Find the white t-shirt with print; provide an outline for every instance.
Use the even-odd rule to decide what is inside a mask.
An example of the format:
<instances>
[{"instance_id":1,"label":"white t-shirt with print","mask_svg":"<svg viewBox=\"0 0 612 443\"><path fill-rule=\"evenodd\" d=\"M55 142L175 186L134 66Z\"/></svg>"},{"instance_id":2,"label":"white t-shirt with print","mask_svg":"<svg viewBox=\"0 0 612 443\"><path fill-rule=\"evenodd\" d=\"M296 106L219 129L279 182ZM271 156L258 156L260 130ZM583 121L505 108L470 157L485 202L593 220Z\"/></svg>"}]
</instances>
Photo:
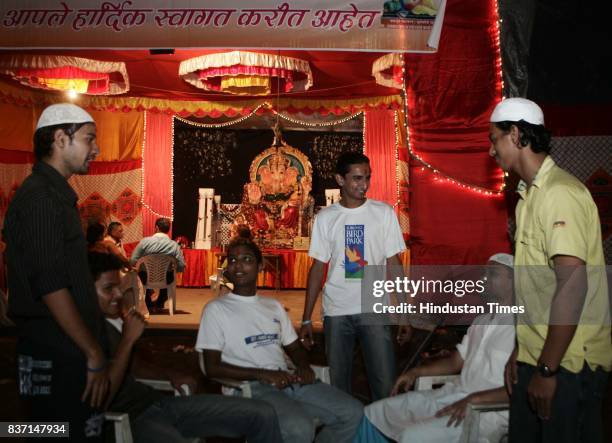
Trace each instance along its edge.
<instances>
[{"instance_id":1,"label":"white t-shirt with print","mask_svg":"<svg viewBox=\"0 0 612 443\"><path fill-rule=\"evenodd\" d=\"M286 312L281 304L273 298L257 296L242 296L230 293L210 301L203 310L196 343L196 350L201 351L205 349L221 351L221 360L226 363L243 367L277 370L288 370L283 348L295 341L298 337Z\"/></svg>"},{"instance_id":2,"label":"white t-shirt with print","mask_svg":"<svg viewBox=\"0 0 612 443\"><path fill-rule=\"evenodd\" d=\"M368 199L358 208L348 208L336 203L320 211L315 219L308 256L325 263L329 263L326 282L323 291L323 312L325 316L353 315L361 313L361 284L364 266L369 265L385 265L387 259L406 249L400 226L396 215L390 205L376 200Z\"/></svg>"}]
</instances>

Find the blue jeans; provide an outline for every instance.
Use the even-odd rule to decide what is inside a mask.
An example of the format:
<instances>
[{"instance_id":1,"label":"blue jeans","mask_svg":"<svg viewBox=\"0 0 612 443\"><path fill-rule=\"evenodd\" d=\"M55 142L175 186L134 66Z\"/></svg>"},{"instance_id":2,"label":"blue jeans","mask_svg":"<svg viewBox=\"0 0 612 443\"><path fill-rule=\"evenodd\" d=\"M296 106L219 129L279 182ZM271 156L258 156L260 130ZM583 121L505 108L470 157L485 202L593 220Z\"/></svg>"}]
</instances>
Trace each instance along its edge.
<instances>
[{"instance_id":1,"label":"blue jeans","mask_svg":"<svg viewBox=\"0 0 612 443\"><path fill-rule=\"evenodd\" d=\"M562 366L556 376L557 382L556 391L552 401L550 419L546 420L539 419L536 412L531 409L528 401L527 388L532 377L538 369L530 364L519 363L518 370L518 383L513 385L510 406L510 414L509 441L523 443L595 443L603 441L601 414L602 403L609 374L600 368L593 372L586 363L581 371L577 374L567 371Z\"/></svg>"},{"instance_id":2,"label":"blue jeans","mask_svg":"<svg viewBox=\"0 0 612 443\"><path fill-rule=\"evenodd\" d=\"M316 441L320 443L351 443L363 415L363 406L360 402L349 395L329 385L319 382L308 385L295 384L281 390L269 385L256 382L251 382L252 397L265 402L272 406L276 411L280 425L283 441L289 443L311 443L315 438L316 425L322 425L321 429L316 435Z\"/></svg>"},{"instance_id":3,"label":"blue jeans","mask_svg":"<svg viewBox=\"0 0 612 443\"><path fill-rule=\"evenodd\" d=\"M245 437L249 443L282 443L277 416L273 408L262 401L208 394L185 397L166 397L154 403L142 413L133 421L135 442L152 443L182 442L192 438L219 437L227 437L232 438Z\"/></svg>"},{"instance_id":4,"label":"blue jeans","mask_svg":"<svg viewBox=\"0 0 612 443\"><path fill-rule=\"evenodd\" d=\"M380 324L372 324L371 318L367 313L343 316L324 316L324 330L327 360L330 367L331 384L348 393L352 393L352 380L353 354L356 338L360 342L363 354L368 381L373 401L388 397L392 389L396 376L394 347L391 326Z\"/></svg>"}]
</instances>

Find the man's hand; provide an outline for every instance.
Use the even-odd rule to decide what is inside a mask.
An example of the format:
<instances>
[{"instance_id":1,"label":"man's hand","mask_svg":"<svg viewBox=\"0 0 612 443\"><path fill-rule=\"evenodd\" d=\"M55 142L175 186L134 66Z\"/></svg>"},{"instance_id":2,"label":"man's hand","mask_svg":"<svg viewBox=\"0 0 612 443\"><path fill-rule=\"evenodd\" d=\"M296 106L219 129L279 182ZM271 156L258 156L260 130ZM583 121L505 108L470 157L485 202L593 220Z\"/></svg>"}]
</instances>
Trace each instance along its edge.
<instances>
[{"instance_id":1,"label":"man's hand","mask_svg":"<svg viewBox=\"0 0 612 443\"><path fill-rule=\"evenodd\" d=\"M391 396L394 396L404 392L408 391L415 381L417 377L415 370L411 369L398 377L393 388L391 392Z\"/></svg>"},{"instance_id":2,"label":"man's hand","mask_svg":"<svg viewBox=\"0 0 612 443\"><path fill-rule=\"evenodd\" d=\"M308 350L310 350L314 344L312 326L311 322L306 324L302 324L299 334L301 344Z\"/></svg>"},{"instance_id":3,"label":"man's hand","mask_svg":"<svg viewBox=\"0 0 612 443\"><path fill-rule=\"evenodd\" d=\"M124 322L122 333L122 338L129 340L130 343L135 343L139 339L143 332L145 328L146 322L143 315L141 314L133 308L132 308L125 317Z\"/></svg>"},{"instance_id":4,"label":"man's hand","mask_svg":"<svg viewBox=\"0 0 612 443\"><path fill-rule=\"evenodd\" d=\"M550 419L551 413L551 404L555 394L557 385L557 381L555 376L549 377L543 377L537 373L532 376L527 390L529 402L531 407L537 414L540 419L545 420Z\"/></svg>"},{"instance_id":5,"label":"man's hand","mask_svg":"<svg viewBox=\"0 0 612 443\"><path fill-rule=\"evenodd\" d=\"M412 336L413 332L411 325L400 325L398 328L397 337L396 337L399 345L401 346L409 342Z\"/></svg>"},{"instance_id":6,"label":"man's hand","mask_svg":"<svg viewBox=\"0 0 612 443\"><path fill-rule=\"evenodd\" d=\"M298 367L295 374L295 379L297 383L304 385L309 384L313 384L316 379L314 372L310 366L305 366L303 367Z\"/></svg>"},{"instance_id":7,"label":"man's hand","mask_svg":"<svg viewBox=\"0 0 612 443\"><path fill-rule=\"evenodd\" d=\"M510 396L512 395L512 386L518 382L517 367L517 348L515 347L508 360L505 366L504 377L505 382L505 386Z\"/></svg>"},{"instance_id":8,"label":"man's hand","mask_svg":"<svg viewBox=\"0 0 612 443\"><path fill-rule=\"evenodd\" d=\"M443 408L434 415L439 418L445 416L450 415L449 421L447 423L447 428L453 425L457 428L465 418L468 404L472 402L471 396L469 394L467 397Z\"/></svg>"},{"instance_id":9,"label":"man's hand","mask_svg":"<svg viewBox=\"0 0 612 443\"><path fill-rule=\"evenodd\" d=\"M196 391L197 385L197 380L193 376L172 371L167 374L169 380L173 387L183 395L187 395L187 393L183 390L182 385L188 385L192 393Z\"/></svg>"},{"instance_id":10,"label":"man's hand","mask_svg":"<svg viewBox=\"0 0 612 443\"><path fill-rule=\"evenodd\" d=\"M87 373L86 386L80 401L86 402L89 398L89 403L92 408L99 408L104 404L110 385L110 381L108 375L108 370L106 367L106 360L101 352L97 352L87 359Z\"/></svg>"},{"instance_id":11,"label":"man's hand","mask_svg":"<svg viewBox=\"0 0 612 443\"><path fill-rule=\"evenodd\" d=\"M258 377L258 380L263 383L269 384L278 388L279 389L283 389L289 385L295 382L295 375L292 374L285 371L262 370Z\"/></svg>"}]
</instances>

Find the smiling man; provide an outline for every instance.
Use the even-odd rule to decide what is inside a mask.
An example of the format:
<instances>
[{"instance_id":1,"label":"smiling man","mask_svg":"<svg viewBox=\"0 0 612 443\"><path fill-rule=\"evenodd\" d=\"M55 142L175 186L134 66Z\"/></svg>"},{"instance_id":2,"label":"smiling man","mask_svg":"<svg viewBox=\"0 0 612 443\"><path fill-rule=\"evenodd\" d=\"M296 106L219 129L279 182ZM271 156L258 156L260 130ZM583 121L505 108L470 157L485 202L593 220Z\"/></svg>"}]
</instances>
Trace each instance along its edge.
<instances>
[{"instance_id":1,"label":"smiling man","mask_svg":"<svg viewBox=\"0 0 612 443\"><path fill-rule=\"evenodd\" d=\"M525 313L518 316L517 346L506 366L506 385L511 393L510 442L602 442L601 407L605 383L612 365L612 348L610 330L610 310L598 210L587 188L577 179L557 166L550 156L550 133L544 126L544 115L537 103L521 98L510 98L498 103L490 118L490 152L503 170L518 174L521 179L517 191L520 197L516 208L515 261L515 284L517 304L525 306Z\"/></svg>"},{"instance_id":2,"label":"smiling man","mask_svg":"<svg viewBox=\"0 0 612 443\"><path fill-rule=\"evenodd\" d=\"M89 441L100 436L103 417L99 410L107 394L108 386L101 313L98 308L94 286L87 264L87 250L77 206L77 196L67 181L73 174L86 174L99 149L96 140L96 126L90 114L74 104L64 103L48 106L39 117L34 136L34 153L37 160L30 175L18 189L9 206L4 226L4 234L7 244L9 299L9 314L16 323L19 333L17 349L19 370L20 394L31 403L31 421L70 421L70 438L76 441Z\"/></svg>"},{"instance_id":3,"label":"smiling man","mask_svg":"<svg viewBox=\"0 0 612 443\"><path fill-rule=\"evenodd\" d=\"M323 291L324 330L327 360L330 367L331 384L351 394L352 381L353 351L356 340L360 341L373 400L377 400L389 396L395 377L395 361L391 324L375 324L370 314L361 312L361 283L367 265L392 265L395 272L401 268L400 253L406 248L397 217L389 204L365 197L370 185L371 171L369 159L363 153L349 152L338 157L335 179L341 188L341 201L319 212L315 219L309 252L313 260L308 277L305 306L300 334L303 344L309 349L313 342L311 318L315 303L322 288L325 267L328 263L327 277Z\"/></svg>"}]
</instances>

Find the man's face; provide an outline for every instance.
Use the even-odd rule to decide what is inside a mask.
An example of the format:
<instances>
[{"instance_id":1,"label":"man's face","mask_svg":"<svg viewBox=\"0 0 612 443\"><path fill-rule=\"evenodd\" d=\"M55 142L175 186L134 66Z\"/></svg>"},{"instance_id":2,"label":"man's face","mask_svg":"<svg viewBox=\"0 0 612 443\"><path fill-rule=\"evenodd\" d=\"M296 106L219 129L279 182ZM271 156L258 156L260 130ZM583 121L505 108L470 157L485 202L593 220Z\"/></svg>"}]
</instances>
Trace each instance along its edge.
<instances>
[{"instance_id":1,"label":"man's face","mask_svg":"<svg viewBox=\"0 0 612 443\"><path fill-rule=\"evenodd\" d=\"M119 225L114 227L111 233L111 236L117 240L121 240L123 238L124 234L123 227L122 225Z\"/></svg>"},{"instance_id":2,"label":"man's face","mask_svg":"<svg viewBox=\"0 0 612 443\"><path fill-rule=\"evenodd\" d=\"M63 161L64 171L70 175L75 174L87 174L90 162L94 160L99 153L99 148L96 142L96 126L90 122L80 127L73 135L72 140L68 135L64 134L64 145L60 152L61 158Z\"/></svg>"},{"instance_id":3,"label":"man's face","mask_svg":"<svg viewBox=\"0 0 612 443\"><path fill-rule=\"evenodd\" d=\"M510 132L506 133L497 127L494 123L490 123L489 138L491 145L489 151L489 155L494 158L501 169L507 172L513 171L513 168L517 161L520 150L512 140L514 130L517 134L515 135L518 136L518 131L515 126Z\"/></svg>"},{"instance_id":4,"label":"man's face","mask_svg":"<svg viewBox=\"0 0 612 443\"><path fill-rule=\"evenodd\" d=\"M343 198L349 201L362 202L366 199L366 193L370 186L371 172L370 166L368 163L350 164L350 169L344 176L336 174L336 180L342 191L342 198Z\"/></svg>"},{"instance_id":5,"label":"man's face","mask_svg":"<svg viewBox=\"0 0 612 443\"><path fill-rule=\"evenodd\" d=\"M123 297L119 288L120 280L119 270L113 270L101 273L100 277L96 280L95 284L99 307L105 317L112 318L116 318L120 317L121 311L121 304Z\"/></svg>"},{"instance_id":6,"label":"man's face","mask_svg":"<svg viewBox=\"0 0 612 443\"><path fill-rule=\"evenodd\" d=\"M239 288L251 286L255 287L257 278L257 275L261 268L261 264L257 262L256 256L248 246L240 245L230 249L228 252L228 261L225 275L234 285L235 292L238 293Z\"/></svg>"}]
</instances>

